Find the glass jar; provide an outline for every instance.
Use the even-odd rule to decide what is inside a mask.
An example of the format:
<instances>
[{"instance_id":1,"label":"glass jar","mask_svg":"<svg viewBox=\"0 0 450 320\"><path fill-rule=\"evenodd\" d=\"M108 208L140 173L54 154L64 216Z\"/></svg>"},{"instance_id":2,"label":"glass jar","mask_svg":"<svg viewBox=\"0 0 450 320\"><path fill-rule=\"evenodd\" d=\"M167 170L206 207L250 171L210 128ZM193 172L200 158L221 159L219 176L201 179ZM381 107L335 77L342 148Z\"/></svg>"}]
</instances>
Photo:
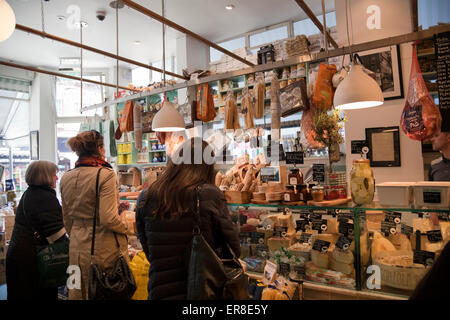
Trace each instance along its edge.
<instances>
[{"instance_id":1,"label":"glass jar","mask_svg":"<svg viewBox=\"0 0 450 320\"><path fill-rule=\"evenodd\" d=\"M318 202L320 202L324 200L324 187L322 186L313 186L312 189L311 193L313 201Z\"/></svg>"},{"instance_id":2,"label":"glass jar","mask_svg":"<svg viewBox=\"0 0 450 320\"><path fill-rule=\"evenodd\" d=\"M288 177L289 183L289 185L296 185L303 184L303 176L300 170L298 169L291 169Z\"/></svg>"},{"instance_id":3,"label":"glass jar","mask_svg":"<svg viewBox=\"0 0 450 320\"><path fill-rule=\"evenodd\" d=\"M298 184L295 190L296 191L299 193L299 200L302 201L307 201L308 197L307 185L303 184L299 185Z\"/></svg>"},{"instance_id":4,"label":"glass jar","mask_svg":"<svg viewBox=\"0 0 450 320\"><path fill-rule=\"evenodd\" d=\"M368 204L368 203L372 202L374 195L374 188L375 190L373 172L368 159L358 159L353 161L353 166L350 174L351 184L351 196L354 203L358 205Z\"/></svg>"}]
</instances>

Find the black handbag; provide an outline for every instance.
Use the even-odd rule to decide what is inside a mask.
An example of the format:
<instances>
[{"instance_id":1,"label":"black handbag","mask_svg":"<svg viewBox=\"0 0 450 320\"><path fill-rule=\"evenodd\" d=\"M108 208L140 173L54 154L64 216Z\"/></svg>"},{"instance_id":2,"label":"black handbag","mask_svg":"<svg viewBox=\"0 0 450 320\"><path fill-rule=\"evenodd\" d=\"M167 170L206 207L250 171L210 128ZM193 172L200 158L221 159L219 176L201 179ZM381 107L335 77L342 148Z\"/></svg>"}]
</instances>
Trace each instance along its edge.
<instances>
[{"instance_id":1,"label":"black handbag","mask_svg":"<svg viewBox=\"0 0 450 320\"><path fill-rule=\"evenodd\" d=\"M199 225L200 219L200 212L199 187L195 188L196 200L196 208L194 211L194 221L192 245L188 270L187 300L245 300L249 299L248 290L248 278L234 253L227 243L224 247L222 258L218 256L206 241L201 233Z\"/></svg>"},{"instance_id":2,"label":"black handbag","mask_svg":"<svg viewBox=\"0 0 450 320\"><path fill-rule=\"evenodd\" d=\"M89 269L88 294L88 300L129 300L133 295L136 290L136 284L132 272L122 254L120 250L120 246L115 232L114 235L117 247L119 251L120 255L114 263L113 269L108 273L103 270L101 266L93 263L95 242L95 237L98 214L99 200L98 189L100 172L102 168L100 168L97 173L96 184L96 202L94 212L92 241L91 248L91 264Z\"/></svg>"},{"instance_id":3,"label":"black handbag","mask_svg":"<svg viewBox=\"0 0 450 320\"><path fill-rule=\"evenodd\" d=\"M31 224L29 219L25 210L25 198L23 204L23 209L24 215L31 229L36 240L41 244L36 247L36 252L37 266L39 275L38 282L39 287L44 288L55 288L65 285L68 277L67 270L69 263L69 241L66 237L50 244L42 244L46 242Z\"/></svg>"}]
</instances>

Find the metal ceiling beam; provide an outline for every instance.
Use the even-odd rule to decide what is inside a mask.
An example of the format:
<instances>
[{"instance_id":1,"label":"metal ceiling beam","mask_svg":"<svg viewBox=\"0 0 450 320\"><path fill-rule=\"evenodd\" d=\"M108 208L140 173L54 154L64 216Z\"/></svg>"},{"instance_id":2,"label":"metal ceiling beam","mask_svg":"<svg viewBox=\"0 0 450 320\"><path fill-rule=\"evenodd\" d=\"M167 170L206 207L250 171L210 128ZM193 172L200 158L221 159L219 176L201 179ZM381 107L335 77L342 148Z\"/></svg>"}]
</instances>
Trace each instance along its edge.
<instances>
[{"instance_id":1,"label":"metal ceiling beam","mask_svg":"<svg viewBox=\"0 0 450 320\"><path fill-rule=\"evenodd\" d=\"M56 41L87 50L96 53L118 60L158 72L162 73L165 71L155 67L133 60L114 54L92 47L76 42L54 35L47 33L25 26L16 23L16 29L32 34L33 34ZM179 75L175 73L166 71L166 74L185 80L189 79L183 75Z\"/></svg>"},{"instance_id":2,"label":"metal ceiling beam","mask_svg":"<svg viewBox=\"0 0 450 320\"><path fill-rule=\"evenodd\" d=\"M314 53L307 55L293 57L285 60L273 62L243 69L224 73L216 74L210 76L188 81L181 83L151 90L147 92L142 92L103 103L85 107L84 106L83 111L89 110L137 99L169 91L182 89L204 83L207 83L239 76L277 69L301 63L321 61L328 58L336 57L358 52L366 51L424 39L430 38L437 34L450 31L450 24L447 24L420 31L363 43L331 50L328 53L324 52Z\"/></svg>"},{"instance_id":3,"label":"metal ceiling beam","mask_svg":"<svg viewBox=\"0 0 450 320\"><path fill-rule=\"evenodd\" d=\"M4 61L0 61L0 65L4 65L10 67L21 69L38 73L41 73L59 77L71 79L73 80L86 82L95 84L105 86L116 88L116 85L114 84L105 83L93 80L72 76L61 73L45 70L28 66L21 65L9 62ZM118 86L122 89L130 91L138 92L138 90L131 89L127 87Z\"/></svg>"},{"instance_id":4,"label":"metal ceiling beam","mask_svg":"<svg viewBox=\"0 0 450 320\"><path fill-rule=\"evenodd\" d=\"M301 8L308 16L321 32L322 33L324 33L324 28L322 24L317 18L316 16L308 6L303 0L295 0L296 2ZM328 31L326 31L327 38L328 38L330 42L336 49L339 47L335 40L331 37Z\"/></svg>"},{"instance_id":5,"label":"metal ceiling beam","mask_svg":"<svg viewBox=\"0 0 450 320\"><path fill-rule=\"evenodd\" d=\"M251 66L255 66L254 64L247 60L233 53L218 45L195 33L179 25L172 21L167 19L160 15L132 1L128 0L119 0L129 7L134 9L156 20L161 22L170 27L188 35L198 40L231 57L247 65Z\"/></svg>"}]
</instances>

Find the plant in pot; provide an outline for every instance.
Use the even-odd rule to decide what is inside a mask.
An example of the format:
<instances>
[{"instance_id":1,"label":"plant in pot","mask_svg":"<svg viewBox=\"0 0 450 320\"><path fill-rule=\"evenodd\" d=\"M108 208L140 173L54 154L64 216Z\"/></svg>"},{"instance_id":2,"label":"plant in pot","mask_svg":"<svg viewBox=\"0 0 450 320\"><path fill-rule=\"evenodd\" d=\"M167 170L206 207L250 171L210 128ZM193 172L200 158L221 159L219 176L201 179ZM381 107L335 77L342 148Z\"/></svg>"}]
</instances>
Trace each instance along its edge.
<instances>
[{"instance_id":1,"label":"plant in pot","mask_svg":"<svg viewBox=\"0 0 450 320\"><path fill-rule=\"evenodd\" d=\"M339 144L344 143L344 139L339 131L343 128L343 125L345 121L345 117L340 114L338 110L334 109L329 112L320 110L316 110L313 120L312 129L316 132L315 140L320 143L327 147L329 156L329 172L332 173L333 171L332 167L332 163L340 161Z\"/></svg>"}]
</instances>

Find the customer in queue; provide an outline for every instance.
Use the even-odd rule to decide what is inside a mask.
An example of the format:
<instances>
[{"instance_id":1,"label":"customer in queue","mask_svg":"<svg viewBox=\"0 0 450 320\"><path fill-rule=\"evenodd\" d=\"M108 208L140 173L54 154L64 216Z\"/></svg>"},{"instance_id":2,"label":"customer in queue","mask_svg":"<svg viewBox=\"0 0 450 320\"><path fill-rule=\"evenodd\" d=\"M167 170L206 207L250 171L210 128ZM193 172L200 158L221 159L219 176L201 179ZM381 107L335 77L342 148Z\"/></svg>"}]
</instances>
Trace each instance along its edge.
<instances>
[{"instance_id":1,"label":"customer in queue","mask_svg":"<svg viewBox=\"0 0 450 320\"><path fill-rule=\"evenodd\" d=\"M200 229L204 237L213 250L220 256L221 250L227 242L237 257L241 254L237 228L232 221L223 192L214 185L215 173L214 164L208 164L202 156L208 147L207 143L198 137L185 142L172 155L167 164L167 168L157 181L139 195L136 212L136 225L139 239L150 265L148 286L149 300L157 300L166 299L185 300L187 296L187 277L193 227L193 213L196 208L196 187L200 186L199 196L200 204ZM190 156L190 162L174 163L174 159L177 155L184 159L184 156ZM201 160L194 164L195 154L200 155ZM190 147L190 152L183 153L186 147ZM195 150L195 146L199 146L199 150Z\"/></svg>"},{"instance_id":2,"label":"customer in queue","mask_svg":"<svg viewBox=\"0 0 450 320\"><path fill-rule=\"evenodd\" d=\"M103 136L98 132L93 130L80 133L76 136L69 139L67 143L71 149L79 157L74 169L67 172L61 179L60 185L64 222L70 237L70 246L69 250L70 264L79 266L81 270L81 289L69 289L69 300L88 300L88 285L89 267L91 263L91 247L94 211L96 202L96 179L98 171L103 168L100 173L98 190L99 204L98 212L99 218L97 222L95 241L95 252L92 263L98 264L107 272L111 270L114 262L121 253L128 262L127 246L127 234L132 234L134 228L126 223L125 219L119 215L118 206L119 200L116 175L110 164L105 161L105 148L103 142ZM119 244L120 250L117 246L114 234L116 234Z\"/></svg>"},{"instance_id":3,"label":"customer in queue","mask_svg":"<svg viewBox=\"0 0 450 320\"><path fill-rule=\"evenodd\" d=\"M61 207L56 196L56 186L58 166L52 162L42 160L31 162L26 171L25 178L28 187L21 197L16 213L15 222L6 258L6 268L7 300L58 300L58 288L42 288L39 282L40 276L36 258L38 246L60 241L69 241L64 227Z\"/></svg>"}]
</instances>

